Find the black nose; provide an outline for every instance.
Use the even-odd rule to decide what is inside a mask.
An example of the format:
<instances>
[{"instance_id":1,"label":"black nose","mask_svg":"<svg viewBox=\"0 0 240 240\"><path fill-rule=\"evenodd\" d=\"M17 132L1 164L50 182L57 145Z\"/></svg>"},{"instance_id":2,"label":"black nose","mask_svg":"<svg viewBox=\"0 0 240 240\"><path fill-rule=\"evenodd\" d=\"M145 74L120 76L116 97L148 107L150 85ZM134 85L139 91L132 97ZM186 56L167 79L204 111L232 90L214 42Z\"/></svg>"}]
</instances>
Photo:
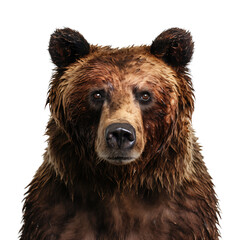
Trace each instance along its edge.
<instances>
[{"instance_id":1,"label":"black nose","mask_svg":"<svg viewBox=\"0 0 240 240\"><path fill-rule=\"evenodd\" d=\"M105 136L108 147L116 149L128 149L134 146L136 139L135 128L134 130L133 126L127 123L113 123L106 128L106 134Z\"/></svg>"}]
</instances>

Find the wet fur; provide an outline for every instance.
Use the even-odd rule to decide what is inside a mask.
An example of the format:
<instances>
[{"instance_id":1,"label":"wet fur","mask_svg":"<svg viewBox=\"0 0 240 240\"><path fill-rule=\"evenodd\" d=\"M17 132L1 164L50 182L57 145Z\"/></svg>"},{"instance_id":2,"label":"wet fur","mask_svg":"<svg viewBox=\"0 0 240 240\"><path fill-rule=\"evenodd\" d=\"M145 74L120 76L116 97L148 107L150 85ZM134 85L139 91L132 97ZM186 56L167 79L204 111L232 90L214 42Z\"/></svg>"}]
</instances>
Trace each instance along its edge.
<instances>
[{"instance_id":1,"label":"wet fur","mask_svg":"<svg viewBox=\"0 0 240 240\"><path fill-rule=\"evenodd\" d=\"M193 91L186 64L190 61L193 49L190 33L180 29L172 29L156 38L151 47L145 46L120 49L112 49L108 47L91 46L87 48L82 36L70 38L70 42L76 42L80 49L78 53L71 53L72 47L67 48L69 59L59 53L50 40L50 53L54 62L58 66L51 82L48 98L51 114L47 127L48 147L44 155L44 161L29 186L24 205L23 225L20 240L36 240L119 239L218 239L219 233L217 228L218 218L218 205L211 178L206 169L191 123L191 118L194 107ZM124 104L130 104L131 109L139 108L131 98L131 88L147 88L154 92L155 99L152 104L133 113L142 118L134 127L144 135L142 139L144 146L140 158L128 165L118 166L112 165L100 158L95 150L98 129ZM99 109L89 103L89 91L98 87L103 86L112 94L109 103ZM52 39L62 42L62 37L72 31L68 30L58 30L52 35ZM111 112L105 119L102 115L103 108ZM126 92L127 100L120 102ZM112 89L121 89L116 92ZM134 118L130 121L135 122Z\"/></svg>"}]
</instances>

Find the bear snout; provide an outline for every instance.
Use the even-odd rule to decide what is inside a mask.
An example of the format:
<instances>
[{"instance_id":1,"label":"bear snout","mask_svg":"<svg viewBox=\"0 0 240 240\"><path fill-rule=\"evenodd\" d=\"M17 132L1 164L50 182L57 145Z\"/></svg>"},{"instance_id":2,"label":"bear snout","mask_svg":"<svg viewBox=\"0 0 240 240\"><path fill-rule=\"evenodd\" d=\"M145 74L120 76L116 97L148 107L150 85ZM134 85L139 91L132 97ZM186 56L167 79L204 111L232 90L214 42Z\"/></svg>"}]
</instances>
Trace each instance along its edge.
<instances>
[{"instance_id":1,"label":"bear snout","mask_svg":"<svg viewBox=\"0 0 240 240\"><path fill-rule=\"evenodd\" d=\"M110 163L116 165L124 165L129 163L135 160L136 158L135 154L133 150L136 143L136 133L135 129L132 125L128 123L116 122L117 123L112 123L106 127L105 132L105 152L107 153L105 156L105 160L106 160Z\"/></svg>"},{"instance_id":2,"label":"bear snout","mask_svg":"<svg viewBox=\"0 0 240 240\"><path fill-rule=\"evenodd\" d=\"M111 149L127 150L132 148L134 145L136 141L136 135L135 130L133 126L127 123L113 123L106 128L105 137L106 142L108 147Z\"/></svg>"}]
</instances>

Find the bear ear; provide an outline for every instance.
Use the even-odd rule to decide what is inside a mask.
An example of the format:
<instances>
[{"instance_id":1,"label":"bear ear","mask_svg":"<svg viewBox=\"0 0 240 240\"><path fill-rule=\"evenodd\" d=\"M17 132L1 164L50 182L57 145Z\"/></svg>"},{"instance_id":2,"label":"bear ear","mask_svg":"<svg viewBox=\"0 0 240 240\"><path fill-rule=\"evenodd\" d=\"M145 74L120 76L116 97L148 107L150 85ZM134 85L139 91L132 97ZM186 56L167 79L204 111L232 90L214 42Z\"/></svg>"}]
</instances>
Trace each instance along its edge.
<instances>
[{"instance_id":1,"label":"bear ear","mask_svg":"<svg viewBox=\"0 0 240 240\"><path fill-rule=\"evenodd\" d=\"M90 45L80 33L69 28L65 28L63 29L57 29L51 36L49 44L49 49L48 49L52 60L54 64L61 68L61 67L65 67L71 63L75 62L78 59L86 55L90 52Z\"/></svg>"},{"instance_id":2,"label":"bear ear","mask_svg":"<svg viewBox=\"0 0 240 240\"><path fill-rule=\"evenodd\" d=\"M150 48L151 53L155 55L156 57L161 58L168 64L175 67L180 66L186 66L190 61L193 53L194 45L191 35L189 32L182 29L176 28L171 28L161 33L153 42Z\"/></svg>"}]
</instances>

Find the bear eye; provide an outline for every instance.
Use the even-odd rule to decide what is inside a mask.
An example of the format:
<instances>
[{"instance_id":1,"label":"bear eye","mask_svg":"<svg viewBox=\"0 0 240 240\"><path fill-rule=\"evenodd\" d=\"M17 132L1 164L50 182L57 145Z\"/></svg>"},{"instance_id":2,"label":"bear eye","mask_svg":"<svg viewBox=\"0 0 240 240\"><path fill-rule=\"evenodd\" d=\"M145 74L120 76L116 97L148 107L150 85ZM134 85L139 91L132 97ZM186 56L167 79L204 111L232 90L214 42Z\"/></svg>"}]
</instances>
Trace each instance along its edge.
<instances>
[{"instance_id":1,"label":"bear eye","mask_svg":"<svg viewBox=\"0 0 240 240\"><path fill-rule=\"evenodd\" d=\"M147 104L151 102L152 98L150 93L146 91L142 92L140 92L136 94L136 97L138 101L142 104Z\"/></svg>"},{"instance_id":2,"label":"bear eye","mask_svg":"<svg viewBox=\"0 0 240 240\"><path fill-rule=\"evenodd\" d=\"M98 90L93 92L92 91L91 98L93 101L103 101L105 99L106 95L104 90Z\"/></svg>"},{"instance_id":3,"label":"bear eye","mask_svg":"<svg viewBox=\"0 0 240 240\"><path fill-rule=\"evenodd\" d=\"M91 103L92 102L96 104L101 104L105 101L106 97L106 94L104 90L99 90L92 92L90 96Z\"/></svg>"},{"instance_id":4,"label":"bear eye","mask_svg":"<svg viewBox=\"0 0 240 240\"><path fill-rule=\"evenodd\" d=\"M151 97L150 96L148 93L143 93L141 96L141 100L145 102L149 101Z\"/></svg>"},{"instance_id":5,"label":"bear eye","mask_svg":"<svg viewBox=\"0 0 240 240\"><path fill-rule=\"evenodd\" d=\"M97 92L93 94L93 98L96 100L98 100L102 99L102 96L100 92Z\"/></svg>"}]
</instances>

